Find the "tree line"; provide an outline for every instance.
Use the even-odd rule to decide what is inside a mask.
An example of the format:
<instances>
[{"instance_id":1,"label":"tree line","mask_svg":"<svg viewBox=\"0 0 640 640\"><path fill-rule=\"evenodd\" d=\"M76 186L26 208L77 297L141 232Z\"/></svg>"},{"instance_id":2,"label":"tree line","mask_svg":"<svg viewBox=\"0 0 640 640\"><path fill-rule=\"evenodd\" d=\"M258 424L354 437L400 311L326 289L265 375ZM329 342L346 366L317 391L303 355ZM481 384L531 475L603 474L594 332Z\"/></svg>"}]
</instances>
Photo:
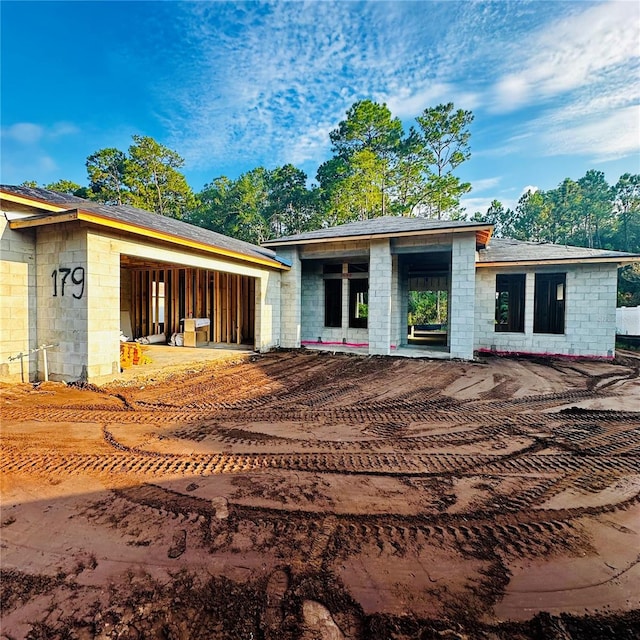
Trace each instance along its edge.
<instances>
[{"instance_id":1,"label":"tree line","mask_svg":"<svg viewBox=\"0 0 640 640\"><path fill-rule=\"evenodd\" d=\"M317 169L316 182L310 185L306 172L290 164L270 169L259 167L246 172L234 180L222 175L214 179L199 192L194 192L180 171L185 162L178 154L149 137L134 135L127 153L115 148L103 148L86 158L87 187L65 180L45 185L48 189L73 194L107 204L128 204L254 243L328 226L385 215L420 216L431 218L484 220L495 225L495 235L533 241L636 252L640 252L640 175L624 173L614 186L608 184L602 171L590 170L579 180L566 179L549 191L526 191L512 211L495 199L486 212L466 213L460 206L460 198L471 190L471 185L454 174L457 168L470 157L470 130L474 115L449 103L426 108L407 131L386 105L363 99L350 106L345 117L330 134L332 156ZM622 270L620 281L621 303L640 304L640 269L635 265Z\"/></svg>"},{"instance_id":2,"label":"tree line","mask_svg":"<svg viewBox=\"0 0 640 640\"><path fill-rule=\"evenodd\" d=\"M66 180L48 184L46 188L83 197L107 204L128 204L186 221L252 242L314 229L322 225L331 225L385 215L419 215L438 218L461 214L460 197L472 188L453 174L454 169L470 157L468 128L473 119L472 112L456 109L452 103L425 109L407 133L385 104L365 100L354 103L336 129L330 133L332 157L318 168L315 184L308 186L308 175L289 163L271 170L260 167L244 173L235 180L221 175L205 185L201 192L195 194L180 171L185 162L178 154L148 137L135 135L127 153L115 148L101 149L86 159L88 187ZM33 181L24 185L37 186Z\"/></svg>"}]
</instances>

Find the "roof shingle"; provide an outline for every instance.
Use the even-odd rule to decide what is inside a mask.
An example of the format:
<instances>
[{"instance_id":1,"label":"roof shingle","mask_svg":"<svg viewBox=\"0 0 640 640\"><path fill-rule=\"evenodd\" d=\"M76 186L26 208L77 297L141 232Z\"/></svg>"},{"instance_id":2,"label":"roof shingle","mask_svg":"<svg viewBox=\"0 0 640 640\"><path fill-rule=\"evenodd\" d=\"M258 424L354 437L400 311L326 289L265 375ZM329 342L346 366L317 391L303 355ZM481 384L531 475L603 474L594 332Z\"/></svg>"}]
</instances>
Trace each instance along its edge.
<instances>
[{"instance_id":1,"label":"roof shingle","mask_svg":"<svg viewBox=\"0 0 640 640\"><path fill-rule=\"evenodd\" d=\"M478 253L478 264L487 263L541 261L603 260L601 259L620 260L640 258L640 254L636 254L616 251L580 247L542 242L521 241L509 238L497 238L493 237L486 248L480 249Z\"/></svg>"},{"instance_id":2,"label":"roof shingle","mask_svg":"<svg viewBox=\"0 0 640 640\"><path fill-rule=\"evenodd\" d=\"M44 189L21 186L0 185L0 190L17 196L62 207L68 210L77 209L100 216L108 220L130 224L142 229L146 229L173 236L179 239L189 240L253 258L266 259L281 262L276 256L275 251L246 242L172 218L153 213L127 205L106 205L81 198Z\"/></svg>"},{"instance_id":3,"label":"roof shingle","mask_svg":"<svg viewBox=\"0 0 640 640\"><path fill-rule=\"evenodd\" d=\"M369 219L316 230L266 241L264 246L276 246L280 244L292 244L324 239L328 240L346 237L380 236L420 232L420 231L457 230L468 228L470 232L478 228L489 229L493 226L488 223L429 219L418 217L382 216L377 218Z\"/></svg>"}]
</instances>

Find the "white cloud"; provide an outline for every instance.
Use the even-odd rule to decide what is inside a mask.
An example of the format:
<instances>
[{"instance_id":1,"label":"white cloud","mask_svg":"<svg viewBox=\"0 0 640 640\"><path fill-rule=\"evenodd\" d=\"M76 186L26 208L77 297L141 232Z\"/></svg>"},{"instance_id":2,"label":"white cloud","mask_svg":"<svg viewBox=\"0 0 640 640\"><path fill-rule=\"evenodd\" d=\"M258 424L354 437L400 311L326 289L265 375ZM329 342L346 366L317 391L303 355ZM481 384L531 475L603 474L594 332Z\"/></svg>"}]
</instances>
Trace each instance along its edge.
<instances>
[{"instance_id":1,"label":"white cloud","mask_svg":"<svg viewBox=\"0 0 640 640\"><path fill-rule=\"evenodd\" d=\"M68 122L56 122L50 129L47 133L51 138L56 138L64 136L77 134L81 131L77 126L72 123Z\"/></svg>"},{"instance_id":2,"label":"white cloud","mask_svg":"<svg viewBox=\"0 0 640 640\"><path fill-rule=\"evenodd\" d=\"M535 193L539 191L539 187L532 185L526 185L522 190L520 194L520 196L530 192L531 193Z\"/></svg>"},{"instance_id":3,"label":"white cloud","mask_svg":"<svg viewBox=\"0 0 640 640\"><path fill-rule=\"evenodd\" d=\"M498 176L494 177L477 180L472 181L472 187L474 192L480 192L492 189L498 185L502 177Z\"/></svg>"},{"instance_id":4,"label":"white cloud","mask_svg":"<svg viewBox=\"0 0 640 640\"><path fill-rule=\"evenodd\" d=\"M520 56L510 64L512 68L501 77L495 86L494 107L496 111L509 111L584 87L616 81L617 76L625 65L639 57L640 25L640 12L638 4L625 2L605 2L581 11L582 7L577 5L576 11L554 24L545 26L522 42L520 48Z\"/></svg>"},{"instance_id":5,"label":"white cloud","mask_svg":"<svg viewBox=\"0 0 640 640\"><path fill-rule=\"evenodd\" d=\"M460 202L461 206L465 209L467 214L472 214L476 212L479 212L484 215L495 198L493 197L470 197L466 198L462 197Z\"/></svg>"},{"instance_id":6,"label":"white cloud","mask_svg":"<svg viewBox=\"0 0 640 640\"><path fill-rule=\"evenodd\" d=\"M406 86L399 88L394 95L387 95L383 94L376 96L376 100L380 102L385 102L393 115L401 118L414 117L422 114L425 108L444 101L449 102L452 91L452 87L447 84L437 82L424 87L420 90L416 90Z\"/></svg>"},{"instance_id":7,"label":"white cloud","mask_svg":"<svg viewBox=\"0 0 640 640\"><path fill-rule=\"evenodd\" d=\"M541 131L541 143L549 155L583 154L589 156L595 161L601 162L640 153L640 105L633 105L613 112L607 115L599 114L573 124L566 122L560 125L551 127Z\"/></svg>"},{"instance_id":8,"label":"white cloud","mask_svg":"<svg viewBox=\"0 0 640 640\"><path fill-rule=\"evenodd\" d=\"M35 144L44 136L44 129L42 126L26 122L21 122L2 128L2 136L22 144Z\"/></svg>"},{"instance_id":9,"label":"white cloud","mask_svg":"<svg viewBox=\"0 0 640 640\"><path fill-rule=\"evenodd\" d=\"M34 145L48 138L56 138L72 134L78 133L79 129L71 123L67 122L58 122L49 127L34 123L28 122L21 122L2 128L2 137L23 145Z\"/></svg>"},{"instance_id":10,"label":"white cloud","mask_svg":"<svg viewBox=\"0 0 640 640\"><path fill-rule=\"evenodd\" d=\"M166 84L163 100L168 107L162 118L171 135L171 145L178 148L190 166L210 164L212 158L224 158L225 162L253 157L256 164L268 159L322 159L330 146L328 134L345 117L346 111L356 100L369 98L387 104L395 117L409 118L438 103L453 101L461 108L470 109L478 103L478 93L448 80L453 69L447 63L456 53L448 46L446 59L438 59L443 34L441 26L450 24L442 19L449 9L438 4L388 3L297 2L293 3L252 4L188 3L179 5L184 23L181 30L189 35L189 47L178 57L186 62L179 68L180 82ZM423 20L426 12L440 18L440 23ZM457 42L458 60L465 44Z\"/></svg>"}]
</instances>

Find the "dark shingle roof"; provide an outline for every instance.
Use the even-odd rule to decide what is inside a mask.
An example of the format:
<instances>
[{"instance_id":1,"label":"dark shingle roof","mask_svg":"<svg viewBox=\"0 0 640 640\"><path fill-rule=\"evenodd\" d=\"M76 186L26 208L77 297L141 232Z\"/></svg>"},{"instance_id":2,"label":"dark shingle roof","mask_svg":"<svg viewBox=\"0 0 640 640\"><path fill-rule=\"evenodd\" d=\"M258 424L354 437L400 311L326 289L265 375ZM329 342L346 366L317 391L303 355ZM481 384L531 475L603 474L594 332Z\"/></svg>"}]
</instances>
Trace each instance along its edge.
<instances>
[{"instance_id":1,"label":"dark shingle roof","mask_svg":"<svg viewBox=\"0 0 640 640\"><path fill-rule=\"evenodd\" d=\"M129 224L141 228L173 236L178 240L187 240L260 260L271 260L275 262L281 262L276 256L275 251L236 239L171 218L153 213L127 205L105 205L71 195L63 194L44 189L9 185L0 185L0 190L29 199L62 207L68 210L78 209L85 212L92 213L111 221Z\"/></svg>"},{"instance_id":2,"label":"dark shingle roof","mask_svg":"<svg viewBox=\"0 0 640 640\"><path fill-rule=\"evenodd\" d=\"M640 254L636 254L623 252L579 247L542 242L534 242L522 241L509 238L497 238L493 237L486 248L480 249L478 253L478 264L488 263L542 261L555 262L559 261L596 260L626 261L630 259L640 259Z\"/></svg>"},{"instance_id":3,"label":"dark shingle roof","mask_svg":"<svg viewBox=\"0 0 640 640\"><path fill-rule=\"evenodd\" d=\"M444 220L436 220L417 217L386 216L354 222L294 235L279 238L265 242L265 246L276 246L280 244L292 244L349 237L350 238L374 236L400 235L426 231L437 231L458 230L467 228L471 231L478 229L491 229L492 225L485 223Z\"/></svg>"}]
</instances>

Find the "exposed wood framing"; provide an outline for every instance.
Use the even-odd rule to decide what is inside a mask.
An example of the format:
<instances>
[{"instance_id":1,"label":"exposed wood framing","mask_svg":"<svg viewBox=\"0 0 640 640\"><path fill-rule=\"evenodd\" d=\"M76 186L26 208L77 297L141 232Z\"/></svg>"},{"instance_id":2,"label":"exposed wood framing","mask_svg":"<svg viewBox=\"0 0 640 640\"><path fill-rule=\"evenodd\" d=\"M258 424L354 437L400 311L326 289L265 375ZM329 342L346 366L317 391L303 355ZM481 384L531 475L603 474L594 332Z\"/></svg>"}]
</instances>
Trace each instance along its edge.
<instances>
[{"instance_id":1,"label":"exposed wood framing","mask_svg":"<svg viewBox=\"0 0 640 640\"><path fill-rule=\"evenodd\" d=\"M210 319L210 340L216 343L240 344L253 342L255 331L255 279L247 276L193 268L149 268L145 266L141 268L127 268L132 273L131 298L131 322L135 338L156 334L164 333L167 339L173 334L183 330L182 321L185 317L201 317ZM160 283L164 283L164 305L159 294Z\"/></svg>"}]
</instances>

